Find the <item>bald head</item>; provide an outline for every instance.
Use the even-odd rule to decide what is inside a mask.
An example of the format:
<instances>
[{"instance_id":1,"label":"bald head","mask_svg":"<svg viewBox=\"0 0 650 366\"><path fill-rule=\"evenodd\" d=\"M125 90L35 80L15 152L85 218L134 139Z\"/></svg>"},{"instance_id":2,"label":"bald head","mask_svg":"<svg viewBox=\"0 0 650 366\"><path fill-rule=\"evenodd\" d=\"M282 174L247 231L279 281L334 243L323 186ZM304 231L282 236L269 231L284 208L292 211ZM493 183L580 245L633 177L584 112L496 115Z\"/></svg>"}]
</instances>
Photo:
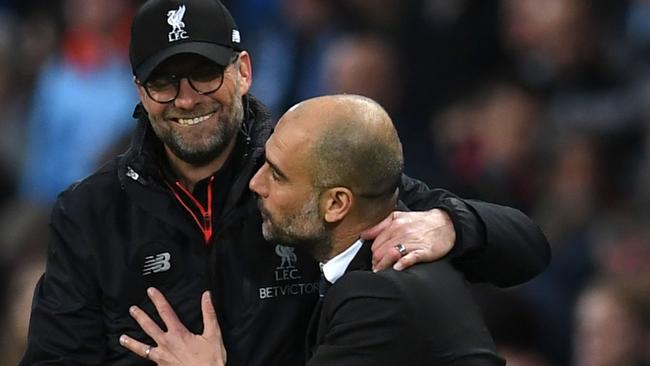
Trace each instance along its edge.
<instances>
[{"instance_id":1,"label":"bald head","mask_svg":"<svg viewBox=\"0 0 650 366\"><path fill-rule=\"evenodd\" d=\"M310 171L313 185L319 187L345 186L351 189L357 196L372 199L390 198L398 184L403 166L402 148L397 133L389 116L379 104L368 98L356 95L332 95L310 99L294 106L281 119L277 128L278 133L287 128L303 134L305 143L303 160Z\"/></svg>"}]
</instances>

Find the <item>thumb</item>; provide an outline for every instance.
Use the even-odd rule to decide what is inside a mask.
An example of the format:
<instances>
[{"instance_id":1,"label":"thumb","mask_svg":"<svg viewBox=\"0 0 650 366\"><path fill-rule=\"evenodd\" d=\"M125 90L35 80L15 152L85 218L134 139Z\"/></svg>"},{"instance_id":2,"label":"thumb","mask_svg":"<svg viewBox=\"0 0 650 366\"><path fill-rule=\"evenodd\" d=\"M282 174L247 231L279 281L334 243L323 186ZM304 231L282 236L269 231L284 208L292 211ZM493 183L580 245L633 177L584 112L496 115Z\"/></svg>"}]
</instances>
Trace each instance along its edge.
<instances>
[{"instance_id":1,"label":"thumb","mask_svg":"<svg viewBox=\"0 0 650 366\"><path fill-rule=\"evenodd\" d=\"M368 240L373 240L384 230L392 223L393 219L393 212L389 216L376 225L364 231L360 235L361 239Z\"/></svg>"},{"instance_id":2,"label":"thumb","mask_svg":"<svg viewBox=\"0 0 650 366\"><path fill-rule=\"evenodd\" d=\"M218 323L217 316L216 312L212 303L210 291L205 291L202 296L201 303L202 312L204 325L204 329L203 334L206 338L219 337L221 336L220 327Z\"/></svg>"}]
</instances>

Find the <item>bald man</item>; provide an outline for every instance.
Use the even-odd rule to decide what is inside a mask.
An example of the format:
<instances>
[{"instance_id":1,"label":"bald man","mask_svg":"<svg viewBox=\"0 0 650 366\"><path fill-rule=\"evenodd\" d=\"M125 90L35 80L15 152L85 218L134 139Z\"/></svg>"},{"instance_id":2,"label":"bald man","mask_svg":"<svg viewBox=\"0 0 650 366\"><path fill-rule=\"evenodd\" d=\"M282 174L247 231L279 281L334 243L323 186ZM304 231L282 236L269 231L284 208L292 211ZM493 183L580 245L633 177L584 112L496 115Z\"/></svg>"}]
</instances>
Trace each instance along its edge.
<instances>
[{"instance_id":1,"label":"bald man","mask_svg":"<svg viewBox=\"0 0 650 366\"><path fill-rule=\"evenodd\" d=\"M503 361L497 354L491 337L460 273L445 260L413 266L400 272L393 269L372 272L371 241L360 240L360 233L374 226L401 205L397 201L403 160L401 144L391 120L383 108L371 99L354 95L336 95L310 99L295 106L282 117L266 143L265 162L248 184L259 197L263 236L269 242L299 248L321 262L320 298L314 311L307 335L307 365L504 365ZM204 294L202 302L204 329L203 334L192 334L182 325L169 304L158 290L151 288L148 293L169 331L164 332L142 311L135 309L131 315L156 342L156 362L161 365L225 365L227 356L216 315L209 294ZM123 335L122 344L136 354L150 349L147 345Z\"/></svg>"},{"instance_id":2,"label":"bald man","mask_svg":"<svg viewBox=\"0 0 650 366\"><path fill-rule=\"evenodd\" d=\"M308 365L503 365L503 361L496 353L491 337L461 275L446 261L416 265L402 272L391 270L372 273L370 242L359 239L361 232L375 225L395 209L403 163L402 148L391 119L380 105L368 98L352 95L336 95L310 99L292 108L281 119L266 146L266 162L250 182L250 188L259 195L259 204L263 219L263 234L266 240L304 249L320 262L323 277L321 292L322 298L314 312L307 336Z\"/></svg>"}]
</instances>

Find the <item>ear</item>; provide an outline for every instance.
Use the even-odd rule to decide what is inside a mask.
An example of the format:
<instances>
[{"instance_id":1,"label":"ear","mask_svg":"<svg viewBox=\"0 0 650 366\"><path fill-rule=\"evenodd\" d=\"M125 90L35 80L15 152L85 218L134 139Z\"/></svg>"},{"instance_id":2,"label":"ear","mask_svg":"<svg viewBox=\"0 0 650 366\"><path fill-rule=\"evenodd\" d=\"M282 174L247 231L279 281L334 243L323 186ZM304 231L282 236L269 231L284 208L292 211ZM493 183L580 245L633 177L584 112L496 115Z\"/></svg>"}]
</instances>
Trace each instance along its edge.
<instances>
[{"instance_id":1,"label":"ear","mask_svg":"<svg viewBox=\"0 0 650 366\"><path fill-rule=\"evenodd\" d=\"M247 94L252 84L252 65L250 56L247 51L241 51L239 58L239 68L240 86L242 95Z\"/></svg>"},{"instance_id":2,"label":"ear","mask_svg":"<svg viewBox=\"0 0 650 366\"><path fill-rule=\"evenodd\" d=\"M146 92L144 89L144 87L139 84L135 76L133 78L133 83L136 90L141 101L142 103L147 97Z\"/></svg>"},{"instance_id":3,"label":"ear","mask_svg":"<svg viewBox=\"0 0 650 366\"><path fill-rule=\"evenodd\" d=\"M321 204L324 212L323 216L326 223L334 223L339 222L345 218L350 211L353 203L353 194L350 189L343 187L336 187L325 190L321 197Z\"/></svg>"}]
</instances>

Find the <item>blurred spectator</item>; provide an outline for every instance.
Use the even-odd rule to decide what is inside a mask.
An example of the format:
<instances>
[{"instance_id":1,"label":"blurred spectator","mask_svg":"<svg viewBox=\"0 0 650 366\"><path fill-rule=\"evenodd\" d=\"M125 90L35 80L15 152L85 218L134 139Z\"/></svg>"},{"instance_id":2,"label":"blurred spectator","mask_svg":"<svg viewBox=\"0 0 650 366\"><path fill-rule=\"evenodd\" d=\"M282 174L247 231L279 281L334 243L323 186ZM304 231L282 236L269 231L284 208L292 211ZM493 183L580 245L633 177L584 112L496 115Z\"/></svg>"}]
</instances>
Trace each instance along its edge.
<instances>
[{"instance_id":1,"label":"blurred spectator","mask_svg":"<svg viewBox=\"0 0 650 366\"><path fill-rule=\"evenodd\" d=\"M17 365L25 349L32 297L36 283L44 271L45 267L47 242L46 231L33 229L45 227L47 223L47 211L29 204L12 204L0 217L0 227L2 235L0 235L0 252L3 264L7 267L7 272L2 289L2 304L0 316L0 354L4 365Z\"/></svg>"},{"instance_id":2,"label":"blurred spectator","mask_svg":"<svg viewBox=\"0 0 650 366\"><path fill-rule=\"evenodd\" d=\"M536 143L539 132L539 116L540 100L534 95L522 88L505 80L488 83L472 95L454 104L434 118L430 130L451 180L452 188L460 194L475 197L482 197L488 200L512 205L528 211L536 194L536 170L535 161Z\"/></svg>"},{"instance_id":3,"label":"blurred spectator","mask_svg":"<svg viewBox=\"0 0 650 366\"><path fill-rule=\"evenodd\" d=\"M14 195L17 182L16 178L19 173L23 153L24 131L21 119L24 113L24 99L26 90L18 87L15 78L16 69L13 64L12 55L14 44L15 34L13 30L14 18L11 14L0 11L0 108L3 112L0 121L3 131L0 137L0 203L4 203Z\"/></svg>"},{"instance_id":4,"label":"blurred spectator","mask_svg":"<svg viewBox=\"0 0 650 366\"><path fill-rule=\"evenodd\" d=\"M592 53L596 52L597 42L596 29L587 13L586 1L580 0L550 0L546 1L526 0L502 0L502 29L505 46L511 53L517 73L526 81L535 85L542 85L557 81L561 77L571 77L570 72L586 60L592 57Z\"/></svg>"},{"instance_id":5,"label":"blurred spectator","mask_svg":"<svg viewBox=\"0 0 650 366\"><path fill-rule=\"evenodd\" d=\"M237 22L240 32L244 37L242 40L247 48L249 46L251 36L257 34L273 23L279 22L280 16L280 0L227 0L222 2L230 10Z\"/></svg>"},{"instance_id":6,"label":"blurred spectator","mask_svg":"<svg viewBox=\"0 0 650 366\"><path fill-rule=\"evenodd\" d=\"M575 315L576 327L574 347L574 366L640 366L647 365L650 360L650 282L646 281L618 281L610 279L597 281L582 293L577 305Z\"/></svg>"},{"instance_id":7,"label":"blurred spectator","mask_svg":"<svg viewBox=\"0 0 650 366\"><path fill-rule=\"evenodd\" d=\"M588 229L588 224L594 220L600 206L606 205L603 201L611 187L611 182L604 173L603 163L595 141L587 136L578 134L563 136L554 136L554 142L547 145L541 175L543 179L541 183L544 189L540 191L535 204L534 216L549 238L555 250L560 251L566 243L570 242L581 233Z\"/></svg>"},{"instance_id":8,"label":"blurred spectator","mask_svg":"<svg viewBox=\"0 0 650 366\"><path fill-rule=\"evenodd\" d=\"M601 274L619 278L625 280L646 279L650 280L650 215L646 207L643 211L623 210L607 215L602 215L599 224L593 231L594 241L594 256Z\"/></svg>"},{"instance_id":9,"label":"blurred spectator","mask_svg":"<svg viewBox=\"0 0 650 366\"><path fill-rule=\"evenodd\" d=\"M540 340L539 332L542 320L538 316L529 302L514 292L485 286L473 286L474 294L481 309L487 325L494 339L498 351L506 360L508 366L551 366L552 364L547 361L539 346Z\"/></svg>"},{"instance_id":10,"label":"blurred spectator","mask_svg":"<svg viewBox=\"0 0 650 366\"><path fill-rule=\"evenodd\" d=\"M393 115L400 112L403 91L401 87L402 79L402 71L398 52L389 41L379 36L373 35L351 34L339 38L330 45L324 56L324 72L325 92L330 93L352 93L367 96L377 101Z\"/></svg>"},{"instance_id":11,"label":"blurred spectator","mask_svg":"<svg viewBox=\"0 0 650 366\"><path fill-rule=\"evenodd\" d=\"M644 143L642 152L638 162L637 175L634 180L634 186L632 190L636 208L637 206L639 210L644 210L648 207L650 207L650 106L645 114L645 128L642 134Z\"/></svg>"},{"instance_id":12,"label":"blurred spectator","mask_svg":"<svg viewBox=\"0 0 650 366\"><path fill-rule=\"evenodd\" d=\"M133 124L130 114L136 100L126 56L131 9L127 0L66 0L65 9L66 31L58 54L45 66L40 75L33 98L25 163L20 190L24 198L44 204L50 203L60 191L76 180L82 178L101 163L98 159L104 151L130 131Z\"/></svg>"},{"instance_id":13,"label":"blurred spectator","mask_svg":"<svg viewBox=\"0 0 650 366\"><path fill-rule=\"evenodd\" d=\"M237 18L257 17L262 24L252 28L256 30L255 34L242 34L244 45L250 50L253 57L255 77L252 93L264 101L276 117L298 101L322 94L324 90L322 77L323 55L329 44L336 38L340 31L336 18L336 11L334 2L326 0L278 0L277 18L269 17L265 14L257 14L247 9L241 15L233 14Z\"/></svg>"},{"instance_id":14,"label":"blurred spectator","mask_svg":"<svg viewBox=\"0 0 650 366\"><path fill-rule=\"evenodd\" d=\"M646 0L631 0L628 11L626 15L626 36L630 43L636 51L646 58L646 62L650 65L650 63L647 58L650 54L650 1Z\"/></svg>"},{"instance_id":15,"label":"blurred spectator","mask_svg":"<svg viewBox=\"0 0 650 366\"><path fill-rule=\"evenodd\" d=\"M435 152L431 147L429 136L423 132L425 124L417 118L418 114L407 108L404 99L404 67L398 47L388 39L376 33L367 33L349 33L339 37L331 43L324 56L324 93L348 93L368 96L379 102L391 115L401 139L409 142L403 146L405 159L405 172L430 184L439 182L440 169L436 167L437 159L431 157Z\"/></svg>"},{"instance_id":16,"label":"blurred spectator","mask_svg":"<svg viewBox=\"0 0 650 366\"><path fill-rule=\"evenodd\" d=\"M29 263L23 263L23 267L14 269L9 275L10 283L8 287L7 296L8 303L6 308L6 312L3 316L3 336L4 340L1 349L4 362L11 365L16 365L25 351L28 329L31 304L34 288L37 282L45 269L45 262L44 258L39 258L38 260L34 259Z\"/></svg>"},{"instance_id":17,"label":"blurred spectator","mask_svg":"<svg viewBox=\"0 0 650 366\"><path fill-rule=\"evenodd\" d=\"M401 2L410 5L408 16L402 23L403 29L396 34L395 43L401 46L401 54L406 61L404 68L404 79L408 93L406 97L407 107L416 118L423 121L427 120L432 113L437 113L451 102L466 94L468 90L473 90L490 78L503 59L503 54L498 35L497 0L470 1L466 0L414 0Z\"/></svg>"},{"instance_id":18,"label":"blurred spectator","mask_svg":"<svg viewBox=\"0 0 650 366\"><path fill-rule=\"evenodd\" d=\"M346 24L346 28L354 32L381 32L386 36L397 36L406 30L410 20L410 16L409 12L411 3L399 0L376 0L372 1L362 0L338 0L339 5L338 9L343 15Z\"/></svg>"},{"instance_id":19,"label":"blurred spectator","mask_svg":"<svg viewBox=\"0 0 650 366\"><path fill-rule=\"evenodd\" d=\"M548 236L553 249L553 261L543 274L520 289L520 294L529 300L540 318L547 319L540 328L540 344L543 351L557 364L568 364L570 359L573 306L578 295L595 270L593 251L594 242L591 233L594 221L600 212L608 185L608 180L603 171L602 162L594 141L586 135L571 134L566 136L554 136L551 143L546 136L542 161L545 163L539 167L540 189L533 206L533 216Z\"/></svg>"},{"instance_id":20,"label":"blurred spectator","mask_svg":"<svg viewBox=\"0 0 650 366\"><path fill-rule=\"evenodd\" d=\"M14 59L17 75L16 74L17 83L31 91L44 63L55 54L60 38L61 16L60 1L49 1L24 10L19 19L15 24L16 37Z\"/></svg>"},{"instance_id":21,"label":"blurred spectator","mask_svg":"<svg viewBox=\"0 0 650 366\"><path fill-rule=\"evenodd\" d=\"M504 45L510 60L505 65L516 78L535 90L544 93L546 100L545 112L556 129L575 129L590 132L617 134L620 139L628 138L630 131L638 131L643 102L634 95L638 87L635 81L640 76L631 55L620 48L607 32L606 22L599 11L598 1L576 0L550 0L546 1L524 0L501 0L502 15L501 32Z\"/></svg>"},{"instance_id":22,"label":"blurred spectator","mask_svg":"<svg viewBox=\"0 0 650 366\"><path fill-rule=\"evenodd\" d=\"M56 35L54 18L43 15L44 7L38 7L22 14L12 7L7 9L0 9L0 106L3 112L0 121L4 131L0 138L0 204L3 204L15 195L22 167L26 137L25 117L30 95L32 91L34 75L40 67L42 62L52 51Z\"/></svg>"}]
</instances>

